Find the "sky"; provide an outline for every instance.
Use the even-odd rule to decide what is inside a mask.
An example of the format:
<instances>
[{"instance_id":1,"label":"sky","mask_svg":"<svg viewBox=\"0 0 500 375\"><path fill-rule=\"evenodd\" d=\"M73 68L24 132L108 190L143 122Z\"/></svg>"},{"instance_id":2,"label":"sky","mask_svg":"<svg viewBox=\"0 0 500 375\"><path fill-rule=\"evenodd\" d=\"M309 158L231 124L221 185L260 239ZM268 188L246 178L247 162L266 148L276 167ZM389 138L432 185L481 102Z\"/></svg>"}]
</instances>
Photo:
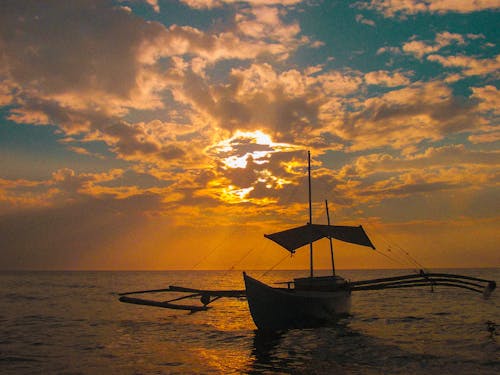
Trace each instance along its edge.
<instances>
[{"instance_id":1,"label":"sky","mask_svg":"<svg viewBox=\"0 0 500 375\"><path fill-rule=\"evenodd\" d=\"M499 49L499 0L361 0L357 1L287 0L173 0L97 1L3 0L0 4L0 270L47 270L284 269L306 269L309 265L307 249L300 249L293 257L262 235L305 224L308 220L307 177L307 150L311 151L313 215L314 223L326 223L325 203L327 199L333 224L362 225L378 250L334 241L336 268L500 267L499 232ZM315 247L315 268L328 268L331 263L327 239Z\"/></svg>"}]
</instances>

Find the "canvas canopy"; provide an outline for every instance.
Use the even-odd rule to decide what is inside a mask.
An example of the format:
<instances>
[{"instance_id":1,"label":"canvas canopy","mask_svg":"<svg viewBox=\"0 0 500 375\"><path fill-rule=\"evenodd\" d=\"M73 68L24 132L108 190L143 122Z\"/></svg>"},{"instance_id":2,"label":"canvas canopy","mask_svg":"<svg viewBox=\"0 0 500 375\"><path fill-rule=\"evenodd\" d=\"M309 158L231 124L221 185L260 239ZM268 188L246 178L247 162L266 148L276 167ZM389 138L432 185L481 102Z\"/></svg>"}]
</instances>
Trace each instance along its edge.
<instances>
[{"instance_id":1,"label":"canvas canopy","mask_svg":"<svg viewBox=\"0 0 500 375\"><path fill-rule=\"evenodd\" d=\"M308 224L306 225L267 235L263 235L267 238L270 239L294 254L296 249L323 238L333 238L342 241L369 247L376 249L361 226L346 226L330 225Z\"/></svg>"}]
</instances>

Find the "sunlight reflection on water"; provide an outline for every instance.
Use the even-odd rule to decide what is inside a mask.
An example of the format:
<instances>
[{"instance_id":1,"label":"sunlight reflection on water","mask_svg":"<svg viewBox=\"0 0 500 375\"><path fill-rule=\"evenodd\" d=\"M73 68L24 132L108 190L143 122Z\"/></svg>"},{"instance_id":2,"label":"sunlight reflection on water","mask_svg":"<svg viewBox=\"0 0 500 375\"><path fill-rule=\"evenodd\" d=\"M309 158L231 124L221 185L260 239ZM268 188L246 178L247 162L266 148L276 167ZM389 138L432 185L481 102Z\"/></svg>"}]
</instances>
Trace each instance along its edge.
<instances>
[{"instance_id":1,"label":"sunlight reflection on water","mask_svg":"<svg viewBox=\"0 0 500 375\"><path fill-rule=\"evenodd\" d=\"M185 374L190 373L241 373L394 374L495 374L500 372L499 346L496 338L489 335L484 322L499 317L498 292L487 301L477 295L459 290L441 288L432 294L428 289L383 291L376 291L354 294L352 316L341 321L334 327L290 331L270 335L255 331L245 300L218 300L210 311L192 314L156 308L118 303L115 292L138 289L161 288L170 284L217 289L243 289L241 272L6 272L0 273L0 370L1 374L56 373L102 374L111 372L124 374L145 373ZM353 280L402 273L395 271L343 271L343 275ZM500 272L492 269L459 271L466 274L499 280ZM297 272L277 271L265 277L265 281L290 279Z\"/></svg>"}]
</instances>

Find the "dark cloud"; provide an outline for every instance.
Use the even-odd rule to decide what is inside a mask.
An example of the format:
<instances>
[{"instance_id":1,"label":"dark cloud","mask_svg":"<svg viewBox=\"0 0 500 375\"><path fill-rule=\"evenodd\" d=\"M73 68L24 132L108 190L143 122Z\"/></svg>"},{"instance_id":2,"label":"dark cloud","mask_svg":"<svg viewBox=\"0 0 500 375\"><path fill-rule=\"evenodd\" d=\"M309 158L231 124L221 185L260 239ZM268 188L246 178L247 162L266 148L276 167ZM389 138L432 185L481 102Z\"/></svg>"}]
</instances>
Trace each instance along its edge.
<instances>
[{"instance_id":1,"label":"dark cloud","mask_svg":"<svg viewBox=\"0 0 500 375\"><path fill-rule=\"evenodd\" d=\"M164 145L158 155L162 159L168 161L168 160L177 159L181 159L186 153L184 150L177 146L173 145L166 145L165 147Z\"/></svg>"},{"instance_id":2,"label":"dark cloud","mask_svg":"<svg viewBox=\"0 0 500 375\"><path fill-rule=\"evenodd\" d=\"M95 91L102 92L124 99L129 98L131 90L137 86L136 79L140 64L138 51L144 40L153 39L165 30L163 26L154 22L146 22L121 8L106 0L80 0L61 2L56 0L40 1L13 1L7 0L2 2L0 16L0 38L2 71L24 88L36 89L41 95L65 93L71 91L90 94Z\"/></svg>"},{"instance_id":3,"label":"dark cloud","mask_svg":"<svg viewBox=\"0 0 500 375\"><path fill-rule=\"evenodd\" d=\"M188 73L184 82L186 97L198 111L209 114L217 123L220 128L228 130L233 133L237 130L264 130L272 135L275 142L292 142L310 130L319 128L323 125L319 119L321 101L317 100L316 93L313 89L302 95L292 95L286 91L284 86L279 85L270 90L264 87L253 93L242 95L240 91L243 78L233 75L229 84L221 86L209 86L208 82L196 74Z\"/></svg>"},{"instance_id":4,"label":"dark cloud","mask_svg":"<svg viewBox=\"0 0 500 375\"><path fill-rule=\"evenodd\" d=\"M100 129L99 130L103 133L104 137L111 136L111 143L115 152L123 157L129 157L133 158L135 156L156 154L161 151L161 146L155 142L148 141L145 133L143 129L135 127L120 120L115 120L114 122Z\"/></svg>"},{"instance_id":5,"label":"dark cloud","mask_svg":"<svg viewBox=\"0 0 500 375\"><path fill-rule=\"evenodd\" d=\"M472 185L468 182L440 181L424 181L420 182L415 182L396 184L391 184L391 186L376 188L371 188L361 189L358 193L359 196L370 196L374 198L378 196L383 199L408 196L415 194L421 194L454 190L459 190Z\"/></svg>"}]
</instances>

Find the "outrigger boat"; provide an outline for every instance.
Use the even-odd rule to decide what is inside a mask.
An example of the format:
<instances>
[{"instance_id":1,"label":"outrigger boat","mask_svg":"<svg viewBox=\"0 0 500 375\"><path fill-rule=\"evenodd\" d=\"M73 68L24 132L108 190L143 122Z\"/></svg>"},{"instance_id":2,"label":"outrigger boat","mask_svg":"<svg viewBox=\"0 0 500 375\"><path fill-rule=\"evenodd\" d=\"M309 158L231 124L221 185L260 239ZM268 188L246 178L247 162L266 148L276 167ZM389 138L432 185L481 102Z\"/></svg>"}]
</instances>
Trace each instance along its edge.
<instances>
[{"instance_id":1,"label":"outrigger boat","mask_svg":"<svg viewBox=\"0 0 500 375\"><path fill-rule=\"evenodd\" d=\"M296 278L292 281L283 282L281 287L272 287L243 273L245 290L209 290L170 286L164 289L146 290L120 293L120 302L190 311L190 313L209 310L211 303L221 298L246 298L253 321L259 330L279 330L291 328L303 328L327 325L350 313L352 292L372 290L419 287L428 287L443 286L460 288L483 294L487 299L496 287L495 281L461 275L442 273L429 273L422 270L414 274L358 281L349 281L337 275L335 269L332 239L368 247L375 248L362 226L349 226L331 225L328 210L328 202L325 202L328 224L312 224L311 180L311 170L310 153L308 154L309 222L304 225L264 236L292 253L304 246L309 245L310 259L310 277ZM313 257L313 243L324 238L329 238L332 269L332 276L314 276ZM133 294L156 293L161 292L185 293L184 295L164 301L159 301L140 298L128 297ZM199 298L202 305L189 305L177 304L178 301L191 298Z\"/></svg>"}]
</instances>

